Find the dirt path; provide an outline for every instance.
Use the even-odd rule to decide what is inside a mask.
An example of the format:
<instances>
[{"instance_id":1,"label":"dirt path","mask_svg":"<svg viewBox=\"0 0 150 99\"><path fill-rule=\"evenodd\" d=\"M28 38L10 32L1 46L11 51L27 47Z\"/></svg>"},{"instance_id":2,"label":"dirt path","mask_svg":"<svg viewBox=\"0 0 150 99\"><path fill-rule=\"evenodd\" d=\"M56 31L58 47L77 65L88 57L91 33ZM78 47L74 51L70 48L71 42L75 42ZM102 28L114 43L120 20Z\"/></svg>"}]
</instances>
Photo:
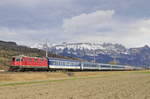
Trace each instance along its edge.
<instances>
[{"instance_id":1,"label":"dirt path","mask_svg":"<svg viewBox=\"0 0 150 99\"><path fill-rule=\"evenodd\" d=\"M79 79L69 80L65 80L57 82L50 82L35 84L20 85L14 86L6 86L0 87L0 99L150 99L150 73L121 73L119 74L112 74L105 76L104 75L102 76L90 78Z\"/></svg>"}]
</instances>

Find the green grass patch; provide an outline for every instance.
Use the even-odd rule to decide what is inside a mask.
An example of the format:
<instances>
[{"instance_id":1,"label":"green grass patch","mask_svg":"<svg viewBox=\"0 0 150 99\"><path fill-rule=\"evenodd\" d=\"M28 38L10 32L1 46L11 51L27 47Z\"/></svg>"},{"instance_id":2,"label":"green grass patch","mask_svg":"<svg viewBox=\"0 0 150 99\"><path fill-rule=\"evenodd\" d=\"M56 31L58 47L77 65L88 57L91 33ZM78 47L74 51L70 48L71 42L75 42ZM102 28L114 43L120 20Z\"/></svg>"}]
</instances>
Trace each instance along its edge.
<instances>
[{"instance_id":1,"label":"green grass patch","mask_svg":"<svg viewBox=\"0 0 150 99\"><path fill-rule=\"evenodd\" d=\"M133 71L129 73L134 73L139 74L137 73L142 74L140 73L146 74L150 74L150 71L148 70L145 70L141 71Z\"/></svg>"},{"instance_id":2,"label":"green grass patch","mask_svg":"<svg viewBox=\"0 0 150 99\"><path fill-rule=\"evenodd\" d=\"M34 81L30 81L18 82L4 83L0 83L0 87L5 86L11 86L22 85L35 84L48 83L55 82L59 82L73 80L85 79L94 78L99 78L108 77L108 75L106 76L102 75L104 76L102 76L98 75L100 76L95 76L81 77L73 77L64 79L54 80L42 80L38 81L40 80L36 81L38 80ZM110 75L109 74L109 76L110 76Z\"/></svg>"},{"instance_id":3,"label":"green grass patch","mask_svg":"<svg viewBox=\"0 0 150 99\"><path fill-rule=\"evenodd\" d=\"M141 71L143 72L139 72L139 73L150 74L150 71Z\"/></svg>"}]
</instances>

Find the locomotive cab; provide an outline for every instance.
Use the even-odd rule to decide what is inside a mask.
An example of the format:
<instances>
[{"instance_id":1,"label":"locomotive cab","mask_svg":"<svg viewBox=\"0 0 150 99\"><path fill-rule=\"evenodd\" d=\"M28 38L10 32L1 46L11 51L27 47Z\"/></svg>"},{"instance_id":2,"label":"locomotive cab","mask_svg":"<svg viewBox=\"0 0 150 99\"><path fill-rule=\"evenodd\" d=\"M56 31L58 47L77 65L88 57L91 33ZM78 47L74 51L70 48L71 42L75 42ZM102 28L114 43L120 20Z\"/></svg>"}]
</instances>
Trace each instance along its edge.
<instances>
[{"instance_id":1,"label":"locomotive cab","mask_svg":"<svg viewBox=\"0 0 150 99\"><path fill-rule=\"evenodd\" d=\"M9 67L9 71L15 71L19 70L21 65L22 65L22 57L13 57L11 62L11 66Z\"/></svg>"},{"instance_id":2,"label":"locomotive cab","mask_svg":"<svg viewBox=\"0 0 150 99\"><path fill-rule=\"evenodd\" d=\"M12 60L11 66L20 66L21 65L23 60L22 61L22 57L13 57Z\"/></svg>"}]
</instances>

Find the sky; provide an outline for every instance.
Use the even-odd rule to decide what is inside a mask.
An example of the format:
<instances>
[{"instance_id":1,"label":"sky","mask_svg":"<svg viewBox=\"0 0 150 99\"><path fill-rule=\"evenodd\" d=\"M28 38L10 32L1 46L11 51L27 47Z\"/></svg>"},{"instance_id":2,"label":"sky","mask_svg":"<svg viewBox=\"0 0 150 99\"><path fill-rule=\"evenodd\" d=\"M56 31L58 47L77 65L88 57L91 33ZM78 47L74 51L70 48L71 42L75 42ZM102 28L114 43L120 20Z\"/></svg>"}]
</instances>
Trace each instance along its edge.
<instances>
[{"instance_id":1,"label":"sky","mask_svg":"<svg viewBox=\"0 0 150 99\"><path fill-rule=\"evenodd\" d=\"M150 0L0 0L0 40L9 41L14 41L19 44L32 46L33 44L41 42L45 42L47 39L49 43L74 42L106 42L123 44L127 47L140 47L146 45L150 45L150 8L149 3L150 5Z\"/></svg>"}]
</instances>

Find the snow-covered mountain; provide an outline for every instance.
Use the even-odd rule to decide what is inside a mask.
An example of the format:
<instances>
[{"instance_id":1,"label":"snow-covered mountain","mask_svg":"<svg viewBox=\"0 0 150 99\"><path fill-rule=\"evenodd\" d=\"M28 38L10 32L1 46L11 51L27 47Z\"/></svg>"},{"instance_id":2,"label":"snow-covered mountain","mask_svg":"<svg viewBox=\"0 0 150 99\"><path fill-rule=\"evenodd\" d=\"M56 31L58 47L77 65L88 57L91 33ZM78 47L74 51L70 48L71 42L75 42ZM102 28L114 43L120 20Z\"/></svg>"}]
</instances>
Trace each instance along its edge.
<instances>
[{"instance_id":1,"label":"snow-covered mountain","mask_svg":"<svg viewBox=\"0 0 150 99\"><path fill-rule=\"evenodd\" d=\"M99 42L97 43L64 43L57 45L50 46L50 51L53 52L57 53L58 54L63 53L64 51L68 53L71 53L76 55L78 54L83 55L87 55L91 56L101 54L108 54L108 55L120 53L127 53L127 49L122 45L118 44L106 43Z\"/></svg>"},{"instance_id":2,"label":"snow-covered mountain","mask_svg":"<svg viewBox=\"0 0 150 99\"><path fill-rule=\"evenodd\" d=\"M115 60L118 64L136 65L139 66L150 66L150 50L149 46L147 46L136 48L129 48L129 49L120 44L105 43L99 42L94 43L90 42L82 43L65 43L67 42L60 44L36 44L31 48L35 47L33 48L45 49L47 45L49 47L49 51L52 53L64 56L74 57L81 58L86 60L91 61L95 58L96 62L107 63L109 63Z\"/></svg>"}]
</instances>

